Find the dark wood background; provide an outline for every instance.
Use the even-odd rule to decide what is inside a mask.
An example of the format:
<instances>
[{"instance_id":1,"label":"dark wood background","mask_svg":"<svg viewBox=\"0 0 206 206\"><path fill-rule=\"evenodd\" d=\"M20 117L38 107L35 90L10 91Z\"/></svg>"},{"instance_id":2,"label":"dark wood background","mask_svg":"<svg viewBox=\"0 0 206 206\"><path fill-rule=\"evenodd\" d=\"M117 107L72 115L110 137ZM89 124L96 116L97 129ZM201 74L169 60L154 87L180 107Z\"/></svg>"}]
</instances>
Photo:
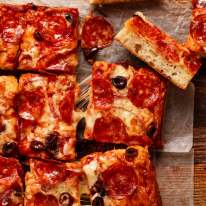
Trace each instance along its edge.
<instances>
[{"instance_id":1,"label":"dark wood background","mask_svg":"<svg viewBox=\"0 0 206 206\"><path fill-rule=\"evenodd\" d=\"M206 206L206 66L203 66L203 67L200 72L195 78L193 81L195 85L196 89L195 98L194 124L194 155L195 153L194 160L194 175L195 173L194 180L195 187L194 196L194 200L195 206Z\"/></svg>"}]
</instances>

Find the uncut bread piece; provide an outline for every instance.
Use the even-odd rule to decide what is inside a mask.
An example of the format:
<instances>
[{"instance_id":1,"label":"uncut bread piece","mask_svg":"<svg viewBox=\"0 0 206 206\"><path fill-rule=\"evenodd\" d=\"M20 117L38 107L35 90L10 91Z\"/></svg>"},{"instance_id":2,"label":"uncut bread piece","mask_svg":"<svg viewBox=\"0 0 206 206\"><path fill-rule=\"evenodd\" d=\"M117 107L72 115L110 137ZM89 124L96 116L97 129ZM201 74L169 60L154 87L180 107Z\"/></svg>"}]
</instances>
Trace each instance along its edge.
<instances>
[{"instance_id":1,"label":"uncut bread piece","mask_svg":"<svg viewBox=\"0 0 206 206\"><path fill-rule=\"evenodd\" d=\"M156 182L155 175L152 164L151 165L149 154L147 149L143 147L138 146L134 146L126 149L113 150L102 153L94 153L89 155L85 157L81 160L83 171L87 178L88 186L90 190L92 205L97 206L101 205L108 206L135 206L139 205L144 206L160 206L162 205L157 183Z\"/></svg>"},{"instance_id":2,"label":"uncut bread piece","mask_svg":"<svg viewBox=\"0 0 206 206\"><path fill-rule=\"evenodd\" d=\"M180 44L175 40L163 32L158 28L151 23L144 17L142 13L137 12L134 17L130 18L124 25L124 26L116 36L115 39L118 41L132 53L139 58L144 61L154 69L177 86L182 89L186 89L189 83L194 76L200 68L201 64L200 60L185 47Z\"/></svg>"},{"instance_id":3,"label":"uncut bread piece","mask_svg":"<svg viewBox=\"0 0 206 206\"><path fill-rule=\"evenodd\" d=\"M24 205L27 206L80 206L79 182L79 177L81 173L80 164L78 163L68 163L46 162L30 159L30 172L27 172L25 178L25 185L26 187Z\"/></svg>"},{"instance_id":4,"label":"uncut bread piece","mask_svg":"<svg viewBox=\"0 0 206 206\"><path fill-rule=\"evenodd\" d=\"M76 67L78 62L77 59L78 30L78 16L79 18L78 10L73 8L52 8L39 6L35 6L36 9L27 13L27 17L31 20L27 23L27 27L23 36L21 45L20 46L20 51L21 53L19 57L18 69L22 70L47 71L63 72L73 74L76 72Z\"/></svg>"},{"instance_id":5,"label":"uncut bread piece","mask_svg":"<svg viewBox=\"0 0 206 206\"><path fill-rule=\"evenodd\" d=\"M0 76L0 154L6 156L16 156L18 153L18 132L19 128L18 121L18 116L16 112L16 107L15 102L16 96L18 92L18 84L17 79L13 76Z\"/></svg>"},{"instance_id":6,"label":"uncut bread piece","mask_svg":"<svg viewBox=\"0 0 206 206\"><path fill-rule=\"evenodd\" d=\"M17 159L11 158L0 157L0 204L1 206L5 205L14 206L23 206L23 184L22 180L23 176L23 172L22 168L20 164Z\"/></svg>"},{"instance_id":7,"label":"uncut bread piece","mask_svg":"<svg viewBox=\"0 0 206 206\"><path fill-rule=\"evenodd\" d=\"M204 57L206 57L206 35L205 31L206 25L206 1L195 0L193 2L192 21L190 25L190 30L189 35L187 40L186 45L189 49L195 52Z\"/></svg>"},{"instance_id":8,"label":"uncut bread piece","mask_svg":"<svg viewBox=\"0 0 206 206\"><path fill-rule=\"evenodd\" d=\"M75 111L75 102L79 92L79 88L74 77L74 76L65 75L53 76L45 76L37 74L25 74L20 77L19 84L19 89L20 91L18 99L18 112L20 119L20 152L24 155L30 157L38 157L43 159L48 158L52 158L64 160L70 160L75 158L76 128L78 122L81 115L80 113Z\"/></svg>"},{"instance_id":9,"label":"uncut bread piece","mask_svg":"<svg viewBox=\"0 0 206 206\"><path fill-rule=\"evenodd\" d=\"M26 14L28 10L32 9L32 5L30 4L18 6L10 5L0 4L0 69L7 70L12 70L16 68L18 60L19 50L21 40L26 27L27 18L25 14Z\"/></svg>"},{"instance_id":10,"label":"uncut bread piece","mask_svg":"<svg viewBox=\"0 0 206 206\"><path fill-rule=\"evenodd\" d=\"M161 129L166 93L166 82L160 75L146 67L134 68L132 66L119 64L111 64L101 61L103 62L95 62L93 66L90 100L86 113L86 126L84 134L84 138L101 142L114 143L122 143L128 145L152 145L158 148L162 148L161 135Z\"/></svg>"}]
</instances>

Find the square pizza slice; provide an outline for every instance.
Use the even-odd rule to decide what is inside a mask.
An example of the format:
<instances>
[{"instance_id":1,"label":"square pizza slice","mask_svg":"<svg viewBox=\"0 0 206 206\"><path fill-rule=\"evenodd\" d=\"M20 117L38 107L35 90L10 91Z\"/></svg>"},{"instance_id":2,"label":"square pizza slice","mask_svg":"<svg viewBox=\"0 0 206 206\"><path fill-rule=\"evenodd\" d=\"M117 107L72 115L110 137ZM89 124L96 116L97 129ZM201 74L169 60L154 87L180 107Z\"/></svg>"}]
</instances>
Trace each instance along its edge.
<instances>
[{"instance_id":1,"label":"square pizza slice","mask_svg":"<svg viewBox=\"0 0 206 206\"><path fill-rule=\"evenodd\" d=\"M183 46L171 37L162 31L157 27L146 19L146 18L142 13L138 12L124 24L124 26L116 36L115 38L125 47L133 54L139 58L144 61L154 69L177 86L182 89L186 89L189 83L201 66L201 62L197 56L193 54L190 50Z\"/></svg>"},{"instance_id":2,"label":"square pizza slice","mask_svg":"<svg viewBox=\"0 0 206 206\"><path fill-rule=\"evenodd\" d=\"M18 112L20 119L20 152L26 156L43 158L52 158L64 160L72 160L75 156L76 130L76 126L81 115L80 112L75 111L75 102L79 92L79 88L77 84L74 76L67 75L51 76L47 76L36 74L25 74L20 77L19 83Z\"/></svg>"},{"instance_id":3,"label":"square pizza slice","mask_svg":"<svg viewBox=\"0 0 206 206\"><path fill-rule=\"evenodd\" d=\"M206 57L206 36L205 32L206 24L206 1L202 0L204 1L195 0L197 1L193 1L192 22L191 20L190 29L190 30L188 38L186 44L187 47L198 54L204 57Z\"/></svg>"},{"instance_id":4,"label":"square pizza slice","mask_svg":"<svg viewBox=\"0 0 206 206\"><path fill-rule=\"evenodd\" d=\"M150 69L141 67L136 69L131 66L122 64L111 64L104 62L96 62L93 66L90 101L86 113L86 126L84 136L87 139L101 142L116 143L122 143L128 145L153 145L157 147L161 147L161 137L160 139L162 121L166 92L166 81Z\"/></svg>"},{"instance_id":5,"label":"square pizza slice","mask_svg":"<svg viewBox=\"0 0 206 206\"><path fill-rule=\"evenodd\" d=\"M90 192L92 202L92 206L134 206L160 206L162 205L157 184L155 178L155 174L152 166L147 148L136 146L125 149L113 150L102 153L94 153L89 155L85 157L81 160L83 171L87 178L88 185Z\"/></svg>"},{"instance_id":6,"label":"square pizza slice","mask_svg":"<svg viewBox=\"0 0 206 206\"><path fill-rule=\"evenodd\" d=\"M12 206L23 206L23 180L22 182L23 175L23 171L21 166L17 159L11 158L0 157L0 205L3 206L7 206L5 205Z\"/></svg>"},{"instance_id":7,"label":"square pizza slice","mask_svg":"<svg viewBox=\"0 0 206 206\"><path fill-rule=\"evenodd\" d=\"M78 18L79 14L77 9L69 8L51 8L47 7L37 6L35 11L27 13L27 18L31 20L28 22L27 27L23 36L21 45L20 46L21 53L20 53L18 65L18 69L23 70L47 71L64 72L72 74L75 73L76 68L77 64L77 55L78 33Z\"/></svg>"},{"instance_id":8,"label":"square pizza slice","mask_svg":"<svg viewBox=\"0 0 206 206\"><path fill-rule=\"evenodd\" d=\"M81 168L79 163L68 163L46 162L30 159L30 172L27 172L25 178L25 184L26 188L24 205L27 206L80 206L79 184L79 180L81 173Z\"/></svg>"},{"instance_id":9,"label":"square pizza slice","mask_svg":"<svg viewBox=\"0 0 206 206\"><path fill-rule=\"evenodd\" d=\"M16 68L18 62L18 58L20 46L20 44L26 25L26 15L25 15L29 9L33 9L31 4L18 6L0 4L0 68L4 70L12 70Z\"/></svg>"},{"instance_id":10,"label":"square pizza slice","mask_svg":"<svg viewBox=\"0 0 206 206\"><path fill-rule=\"evenodd\" d=\"M16 112L16 108L15 101L18 91L18 84L17 79L13 76L0 76L0 154L6 156L14 156L18 155L18 116Z\"/></svg>"}]
</instances>

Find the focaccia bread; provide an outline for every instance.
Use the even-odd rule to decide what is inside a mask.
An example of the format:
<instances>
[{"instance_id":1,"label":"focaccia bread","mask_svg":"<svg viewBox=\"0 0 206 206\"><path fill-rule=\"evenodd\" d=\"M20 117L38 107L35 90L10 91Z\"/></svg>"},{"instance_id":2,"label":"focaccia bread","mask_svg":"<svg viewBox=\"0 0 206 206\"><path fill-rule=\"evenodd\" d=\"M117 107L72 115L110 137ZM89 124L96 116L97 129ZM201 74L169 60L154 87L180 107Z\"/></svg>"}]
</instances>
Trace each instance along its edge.
<instances>
[{"instance_id":1,"label":"focaccia bread","mask_svg":"<svg viewBox=\"0 0 206 206\"><path fill-rule=\"evenodd\" d=\"M19 83L18 112L20 119L20 142L19 147L22 154L29 157L52 158L64 160L70 160L75 158L76 128L76 126L81 116L80 112L75 111L75 102L79 92L79 88L74 77L69 75L49 76L34 74L25 74L20 77Z\"/></svg>"},{"instance_id":2,"label":"focaccia bread","mask_svg":"<svg viewBox=\"0 0 206 206\"><path fill-rule=\"evenodd\" d=\"M27 172L25 178L25 185L26 187L24 205L27 206L80 206L79 183L79 177L81 173L81 168L79 163L63 163L47 162L43 162L36 160L30 160L30 172Z\"/></svg>"},{"instance_id":3,"label":"focaccia bread","mask_svg":"<svg viewBox=\"0 0 206 206\"><path fill-rule=\"evenodd\" d=\"M16 96L18 92L18 84L17 79L13 76L0 76L0 154L4 156L17 156L18 154L18 130L19 132L18 123L18 116L16 112L16 101L15 103Z\"/></svg>"},{"instance_id":4,"label":"focaccia bread","mask_svg":"<svg viewBox=\"0 0 206 206\"><path fill-rule=\"evenodd\" d=\"M124 26L116 36L116 40L118 41L132 53L139 58L144 61L154 69L177 86L182 89L186 89L189 83L199 69L201 65L201 63L198 57L192 53L185 47L180 44L175 40L171 37L163 32L158 28L151 23L144 17L142 13L137 12L134 17L130 18L124 25Z\"/></svg>"},{"instance_id":5,"label":"focaccia bread","mask_svg":"<svg viewBox=\"0 0 206 206\"><path fill-rule=\"evenodd\" d=\"M157 184L156 182L155 175L152 164L151 165L149 154L147 149L139 146L131 147L125 149L113 150L103 153L94 153L89 155L85 157L81 160L83 171L87 178L88 185L90 192L91 196L92 206L141 206L160 206L162 205Z\"/></svg>"},{"instance_id":6,"label":"focaccia bread","mask_svg":"<svg viewBox=\"0 0 206 206\"><path fill-rule=\"evenodd\" d=\"M205 31L206 25L206 1L203 1L197 0L193 2L192 20L190 26L190 30L188 38L186 44L187 47L198 54L204 57L206 57L206 35Z\"/></svg>"},{"instance_id":7,"label":"focaccia bread","mask_svg":"<svg viewBox=\"0 0 206 206\"><path fill-rule=\"evenodd\" d=\"M166 82L160 75L146 67L134 68L132 66L121 64L111 64L101 61L103 62L95 62L93 68L90 99L86 114L86 126L84 134L84 138L101 142L114 143L122 143L128 145L152 145L156 147L161 147L162 145L160 135L161 137L161 128L166 92Z\"/></svg>"},{"instance_id":8,"label":"focaccia bread","mask_svg":"<svg viewBox=\"0 0 206 206\"><path fill-rule=\"evenodd\" d=\"M0 205L3 206L23 206L23 172L22 168L20 164L17 159L12 158L8 158L0 157Z\"/></svg>"}]
</instances>

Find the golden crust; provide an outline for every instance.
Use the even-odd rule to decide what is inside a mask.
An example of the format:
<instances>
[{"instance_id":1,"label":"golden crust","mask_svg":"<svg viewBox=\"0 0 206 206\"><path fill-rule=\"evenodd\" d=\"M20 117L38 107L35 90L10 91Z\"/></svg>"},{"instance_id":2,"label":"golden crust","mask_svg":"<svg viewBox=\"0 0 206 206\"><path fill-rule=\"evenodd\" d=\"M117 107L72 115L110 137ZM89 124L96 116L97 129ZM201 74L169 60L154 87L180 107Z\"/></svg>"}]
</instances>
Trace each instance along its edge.
<instances>
[{"instance_id":1,"label":"golden crust","mask_svg":"<svg viewBox=\"0 0 206 206\"><path fill-rule=\"evenodd\" d=\"M125 156L126 150L124 149L114 150L103 153L96 153L89 155L85 157L81 160L83 170L87 177L89 187L91 189L93 185L90 180L92 172L94 172L97 180L102 177L102 174L106 172L110 168L114 165L125 165L133 168L137 176L138 182L138 190L134 191L131 197L118 199L107 194L104 197L104 206L124 206L128 205L132 206L141 205L150 206L148 205L158 206L162 205L159 193L157 184L155 179L155 175L152 164L151 165L149 154L147 149L139 146L133 146L126 149L133 149L137 151L137 156L129 159ZM130 183L133 184L133 182Z\"/></svg>"}]
</instances>

